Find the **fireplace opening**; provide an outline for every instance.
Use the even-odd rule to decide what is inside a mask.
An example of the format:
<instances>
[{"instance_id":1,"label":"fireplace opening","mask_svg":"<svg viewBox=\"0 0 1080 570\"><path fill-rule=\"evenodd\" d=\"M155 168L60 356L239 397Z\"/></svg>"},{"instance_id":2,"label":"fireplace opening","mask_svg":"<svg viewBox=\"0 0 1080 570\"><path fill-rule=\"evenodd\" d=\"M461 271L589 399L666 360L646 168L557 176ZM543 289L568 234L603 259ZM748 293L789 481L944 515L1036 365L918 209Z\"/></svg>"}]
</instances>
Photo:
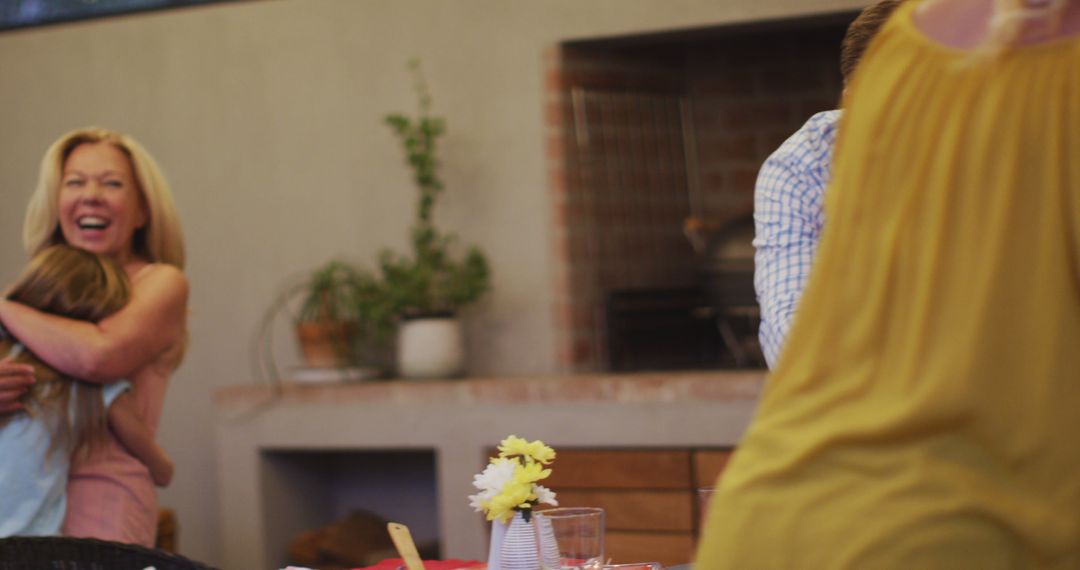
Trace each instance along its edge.
<instances>
[{"instance_id":1,"label":"fireplace opening","mask_svg":"<svg viewBox=\"0 0 1080 570\"><path fill-rule=\"evenodd\" d=\"M699 288L680 288L676 289L637 289L615 290L608 293L606 317L609 363L609 370L616 372L647 370L669 370L715 368L721 365L723 356L720 350L720 338L705 297Z\"/></svg>"},{"instance_id":2,"label":"fireplace opening","mask_svg":"<svg viewBox=\"0 0 1080 570\"><path fill-rule=\"evenodd\" d=\"M757 170L767 156L816 112L837 108L842 86L839 64L840 43L853 11L816 17L626 37L567 41L560 45L548 79L549 126L555 219L557 344L560 365L576 372L709 368L752 368L765 366L756 342L759 311L752 296L752 207ZM730 247L742 252L741 260L717 260L717 249L703 250L701 243L725 234Z\"/></svg>"}]
</instances>

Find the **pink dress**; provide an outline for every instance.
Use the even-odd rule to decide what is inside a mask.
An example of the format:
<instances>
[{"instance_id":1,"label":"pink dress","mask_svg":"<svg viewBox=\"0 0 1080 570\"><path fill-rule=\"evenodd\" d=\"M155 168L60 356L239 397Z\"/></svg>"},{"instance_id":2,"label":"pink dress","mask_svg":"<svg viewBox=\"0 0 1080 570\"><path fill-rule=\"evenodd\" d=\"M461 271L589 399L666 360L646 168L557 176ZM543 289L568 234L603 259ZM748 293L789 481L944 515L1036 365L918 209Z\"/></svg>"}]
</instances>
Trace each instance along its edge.
<instances>
[{"instance_id":1,"label":"pink dress","mask_svg":"<svg viewBox=\"0 0 1080 570\"><path fill-rule=\"evenodd\" d=\"M67 513L62 532L66 536L87 537L153 547L155 540L157 521L157 501L156 490L146 466L129 454L110 432L107 446L90 458L72 463L67 490ZM132 396L145 422L155 433L158 427L169 377L175 368L183 346L179 343L131 375ZM146 272L150 265L139 271L133 281Z\"/></svg>"}]
</instances>

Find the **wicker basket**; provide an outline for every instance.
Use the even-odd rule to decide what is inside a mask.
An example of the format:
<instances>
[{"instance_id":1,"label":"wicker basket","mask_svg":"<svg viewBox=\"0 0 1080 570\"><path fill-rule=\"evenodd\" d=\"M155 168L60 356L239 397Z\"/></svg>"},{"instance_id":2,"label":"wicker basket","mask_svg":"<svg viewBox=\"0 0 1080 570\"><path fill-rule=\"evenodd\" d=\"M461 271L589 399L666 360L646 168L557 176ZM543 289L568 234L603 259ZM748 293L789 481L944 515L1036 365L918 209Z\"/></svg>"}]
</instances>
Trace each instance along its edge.
<instances>
[{"instance_id":1,"label":"wicker basket","mask_svg":"<svg viewBox=\"0 0 1080 570\"><path fill-rule=\"evenodd\" d=\"M10 537L0 539L0 570L36 570L45 569L68 570L143 570L149 567L159 570L215 570L211 567L177 555L136 545L118 543L86 538L58 537Z\"/></svg>"}]
</instances>

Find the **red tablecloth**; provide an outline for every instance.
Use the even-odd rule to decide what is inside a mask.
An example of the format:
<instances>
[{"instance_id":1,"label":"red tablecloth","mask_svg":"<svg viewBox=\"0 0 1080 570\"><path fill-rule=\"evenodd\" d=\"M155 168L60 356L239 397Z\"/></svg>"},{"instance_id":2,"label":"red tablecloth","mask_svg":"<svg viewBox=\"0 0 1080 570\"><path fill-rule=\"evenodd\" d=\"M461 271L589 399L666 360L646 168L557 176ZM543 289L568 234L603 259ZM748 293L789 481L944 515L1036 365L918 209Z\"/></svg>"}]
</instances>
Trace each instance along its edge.
<instances>
[{"instance_id":1,"label":"red tablecloth","mask_svg":"<svg viewBox=\"0 0 1080 570\"><path fill-rule=\"evenodd\" d=\"M485 562L460 560L423 560L425 570L484 570L487 566ZM363 569L355 569L358 570L396 570L403 565L403 560L398 558L386 559L373 566Z\"/></svg>"}]
</instances>

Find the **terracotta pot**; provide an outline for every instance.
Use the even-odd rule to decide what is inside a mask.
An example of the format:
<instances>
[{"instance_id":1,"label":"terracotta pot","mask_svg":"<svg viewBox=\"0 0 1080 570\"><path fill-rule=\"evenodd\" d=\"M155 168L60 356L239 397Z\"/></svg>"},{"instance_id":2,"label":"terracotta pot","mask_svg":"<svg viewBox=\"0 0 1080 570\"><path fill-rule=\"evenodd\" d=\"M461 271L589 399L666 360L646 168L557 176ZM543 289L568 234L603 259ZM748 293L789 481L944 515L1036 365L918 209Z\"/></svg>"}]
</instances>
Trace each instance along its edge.
<instances>
[{"instance_id":1,"label":"terracotta pot","mask_svg":"<svg viewBox=\"0 0 1080 570\"><path fill-rule=\"evenodd\" d=\"M316 321L312 322L301 322L296 325L296 333L307 368L344 368L350 365L350 354L352 341L357 329L356 322L340 321Z\"/></svg>"}]
</instances>

